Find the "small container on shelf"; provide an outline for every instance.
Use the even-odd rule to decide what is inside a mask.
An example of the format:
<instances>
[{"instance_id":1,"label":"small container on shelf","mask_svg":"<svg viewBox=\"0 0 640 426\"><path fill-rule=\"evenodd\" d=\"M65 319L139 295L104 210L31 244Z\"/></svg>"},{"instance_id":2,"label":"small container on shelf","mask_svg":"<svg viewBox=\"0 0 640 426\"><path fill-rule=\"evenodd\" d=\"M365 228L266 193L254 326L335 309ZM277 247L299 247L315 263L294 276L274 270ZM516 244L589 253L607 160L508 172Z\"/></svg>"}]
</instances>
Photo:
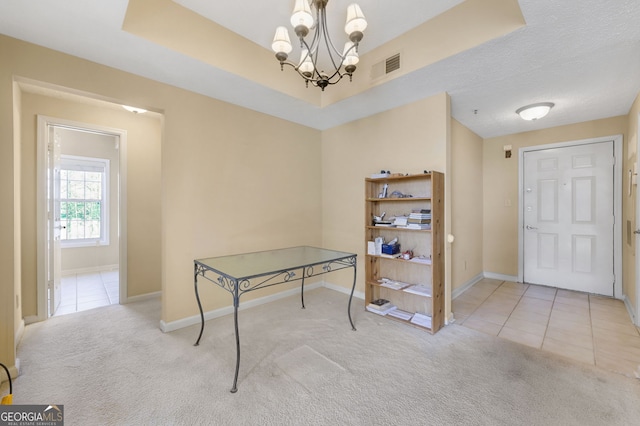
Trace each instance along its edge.
<instances>
[{"instance_id":1,"label":"small container on shelf","mask_svg":"<svg viewBox=\"0 0 640 426\"><path fill-rule=\"evenodd\" d=\"M397 244L382 244L382 253L385 254L392 255L396 254L400 252L400 244L395 243Z\"/></svg>"}]
</instances>

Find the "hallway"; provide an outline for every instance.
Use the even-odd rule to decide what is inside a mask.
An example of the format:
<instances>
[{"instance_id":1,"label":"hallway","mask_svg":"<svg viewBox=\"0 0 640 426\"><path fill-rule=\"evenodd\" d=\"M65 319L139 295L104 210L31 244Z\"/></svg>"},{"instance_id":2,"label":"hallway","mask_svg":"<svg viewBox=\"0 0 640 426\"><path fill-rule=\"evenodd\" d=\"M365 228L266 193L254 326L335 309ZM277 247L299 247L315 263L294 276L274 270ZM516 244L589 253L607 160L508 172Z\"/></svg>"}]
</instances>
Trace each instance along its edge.
<instances>
[{"instance_id":1,"label":"hallway","mask_svg":"<svg viewBox=\"0 0 640 426\"><path fill-rule=\"evenodd\" d=\"M114 270L91 273L72 274L63 276L61 280L61 291L62 295L61 302L54 315L57 316L86 310L119 303L119 270Z\"/></svg>"}]
</instances>

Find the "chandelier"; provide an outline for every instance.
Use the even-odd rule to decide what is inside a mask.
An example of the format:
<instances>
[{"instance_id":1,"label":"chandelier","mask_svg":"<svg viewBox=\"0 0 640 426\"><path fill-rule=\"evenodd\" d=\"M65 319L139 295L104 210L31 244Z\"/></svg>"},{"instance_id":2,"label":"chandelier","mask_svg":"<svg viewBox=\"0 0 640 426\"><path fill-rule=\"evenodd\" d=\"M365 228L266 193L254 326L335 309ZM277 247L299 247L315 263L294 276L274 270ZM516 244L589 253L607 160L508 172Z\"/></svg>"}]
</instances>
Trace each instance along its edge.
<instances>
[{"instance_id":1,"label":"chandelier","mask_svg":"<svg viewBox=\"0 0 640 426\"><path fill-rule=\"evenodd\" d=\"M324 90L328 85L334 85L345 76L349 76L350 81L359 61L358 46L363 37L363 32L367 26L367 22L360 8L357 4L348 5L345 30L349 38L341 52L335 47L328 34L326 19L326 6L329 0L311 0L311 4L315 10L315 21L308 0L296 0L292 16L290 20L296 35L300 41L301 53L299 63L287 61L288 55L292 50L288 31L284 26L277 27L272 47L283 71L285 64L293 67L305 81L307 88L309 83ZM329 71L319 68L319 60L324 61L322 65L330 65L333 69ZM309 43L305 38L313 29L313 36ZM327 52L321 58L320 51L324 45Z\"/></svg>"}]
</instances>

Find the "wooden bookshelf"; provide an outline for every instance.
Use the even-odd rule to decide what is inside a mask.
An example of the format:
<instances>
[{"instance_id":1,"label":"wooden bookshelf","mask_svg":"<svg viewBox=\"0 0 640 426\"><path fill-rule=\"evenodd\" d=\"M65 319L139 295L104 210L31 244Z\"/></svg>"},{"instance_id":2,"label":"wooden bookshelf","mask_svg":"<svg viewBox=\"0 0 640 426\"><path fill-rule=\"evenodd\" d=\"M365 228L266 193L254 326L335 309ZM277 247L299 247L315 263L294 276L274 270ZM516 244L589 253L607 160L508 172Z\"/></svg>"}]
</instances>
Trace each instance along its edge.
<instances>
[{"instance_id":1,"label":"wooden bookshelf","mask_svg":"<svg viewBox=\"0 0 640 426\"><path fill-rule=\"evenodd\" d=\"M435 334L444 324L444 175L438 171L424 174L365 179L365 262L365 306L377 299L387 299L400 310L405 311L412 315L416 313L431 316L431 326L416 325L408 319L399 319L388 314L383 317L400 321ZM431 229L409 229L404 227L386 226L375 226L373 218L385 214L384 219L407 215L418 210L431 212ZM424 260L419 262L369 253L369 242L374 242L377 237L382 237L386 243L397 237L401 253L411 249L413 256ZM431 289L430 296L408 292L407 288L395 289L385 286L381 283L382 278L411 287L417 285ZM387 198L380 198L385 184L387 185Z\"/></svg>"}]
</instances>

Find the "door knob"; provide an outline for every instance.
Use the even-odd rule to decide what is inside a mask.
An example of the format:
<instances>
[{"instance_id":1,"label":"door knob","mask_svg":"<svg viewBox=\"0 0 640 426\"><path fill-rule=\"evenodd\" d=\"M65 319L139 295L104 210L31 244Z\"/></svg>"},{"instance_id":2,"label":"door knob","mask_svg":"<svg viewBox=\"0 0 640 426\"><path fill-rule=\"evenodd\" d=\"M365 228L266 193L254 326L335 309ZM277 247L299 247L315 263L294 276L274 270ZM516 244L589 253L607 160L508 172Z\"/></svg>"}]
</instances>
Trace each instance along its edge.
<instances>
[{"instance_id":1,"label":"door knob","mask_svg":"<svg viewBox=\"0 0 640 426\"><path fill-rule=\"evenodd\" d=\"M526 225L526 229L529 230L536 230L539 228L531 226L530 225Z\"/></svg>"},{"instance_id":2,"label":"door knob","mask_svg":"<svg viewBox=\"0 0 640 426\"><path fill-rule=\"evenodd\" d=\"M640 234L640 229L638 229L634 231L634 234Z\"/></svg>"}]
</instances>

